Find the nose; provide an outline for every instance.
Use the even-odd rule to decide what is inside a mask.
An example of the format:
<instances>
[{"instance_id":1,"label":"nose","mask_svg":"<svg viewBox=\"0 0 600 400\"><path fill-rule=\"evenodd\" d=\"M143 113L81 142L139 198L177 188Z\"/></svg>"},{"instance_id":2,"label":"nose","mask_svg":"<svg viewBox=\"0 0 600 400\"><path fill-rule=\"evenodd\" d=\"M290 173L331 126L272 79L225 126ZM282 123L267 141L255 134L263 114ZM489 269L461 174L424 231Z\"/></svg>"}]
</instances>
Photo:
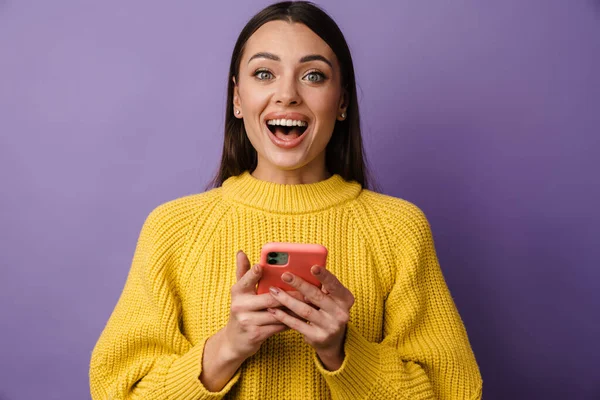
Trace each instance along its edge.
<instances>
[{"instance_id":1,"label":"nose","mask_svg":"<svg viewBox=\"0 0 600 400\"><path fill-rule=\"evenodd\" d=\"M296 81L294 77L282 77L279 82L277 86L274 98L277 104L286 106L291 105L296 105L300 104L301 100L298 90Z\"/></svg>"}]
</instances>

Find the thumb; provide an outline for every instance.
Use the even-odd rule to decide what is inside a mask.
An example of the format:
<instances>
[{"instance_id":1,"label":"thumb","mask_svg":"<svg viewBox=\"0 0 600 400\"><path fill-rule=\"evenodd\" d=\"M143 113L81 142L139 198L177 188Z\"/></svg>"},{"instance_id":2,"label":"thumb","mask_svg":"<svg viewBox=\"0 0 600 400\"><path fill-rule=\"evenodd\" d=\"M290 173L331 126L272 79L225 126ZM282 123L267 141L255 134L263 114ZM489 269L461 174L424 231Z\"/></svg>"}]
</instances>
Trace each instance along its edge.
<instances>
[{"instance_id":1,"label":"thumb","mask_svg":"<svg viewBox=\"0 0 600 400\"><path fill-rule=\"evenodd\" d=\"M248 258L245 253L241 250L240 249L236 255L236 277L238 282L249 270L250 268L250 262Z\"/></svg>"}]
</instances>

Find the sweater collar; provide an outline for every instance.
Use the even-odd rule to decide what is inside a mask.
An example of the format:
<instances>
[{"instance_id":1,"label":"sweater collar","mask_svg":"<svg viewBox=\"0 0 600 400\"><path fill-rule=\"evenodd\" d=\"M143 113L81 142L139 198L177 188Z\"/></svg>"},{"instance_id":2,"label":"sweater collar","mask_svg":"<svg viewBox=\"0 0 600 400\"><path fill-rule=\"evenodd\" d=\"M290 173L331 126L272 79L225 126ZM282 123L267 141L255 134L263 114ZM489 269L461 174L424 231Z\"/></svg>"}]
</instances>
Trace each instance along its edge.
<instances>
[{"instance_id":1,"label":"sweater collar","mask_svg":"<svg viewBox=\"0 0 600 400\"><path fill-rule=\"evenodd\" d=\"M250 172L246 171L239 175L228 178L222 185L224 199L269 212L291 213L301 213L314 212L328 208L356 198L362 190L361 185L355 181L349 182L345 181L340 175L336 174L325 180L309 184L281 184L260 180L252 176Z\"/></svg>"}]
</instances>

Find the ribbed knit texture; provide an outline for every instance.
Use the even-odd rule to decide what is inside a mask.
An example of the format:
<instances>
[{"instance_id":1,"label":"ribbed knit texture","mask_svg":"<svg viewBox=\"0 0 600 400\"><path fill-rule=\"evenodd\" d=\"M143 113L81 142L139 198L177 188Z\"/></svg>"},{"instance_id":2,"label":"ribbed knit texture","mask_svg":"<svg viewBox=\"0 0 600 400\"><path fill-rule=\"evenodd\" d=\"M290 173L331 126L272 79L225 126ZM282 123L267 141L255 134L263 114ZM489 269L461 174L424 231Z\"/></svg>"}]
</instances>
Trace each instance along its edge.
<instances>
[{"instance_id":1,"label":"ribbed knit texture","mask_svg":"<svg viewBox=\"0 0 600 400\"><path fill-rule=\"evenodd\" d=\"M90 385L93 399L383 399L480 399L482 381L466 332L439 267L429 224L421 210L407 201L361 189L360 184L345 181L337 175L318 183L302 185L282 185L258 180L247 172L226 181L220 188L170 201L152 211L143 225L124 290L92 354L90 370ZM229 316L230 288L235 282L235 253L244 249L252 264L258 262L261 246L272 241L322 244L329 250L327 267L355 296L345 341L345 357L342 367L336 371L326 371L312 349L297 332L290 330L269 338L255 355L247 359L229 383L218 394L207 391L199 380L205 340L226 325Z\"/></svg>"}]
</instances>

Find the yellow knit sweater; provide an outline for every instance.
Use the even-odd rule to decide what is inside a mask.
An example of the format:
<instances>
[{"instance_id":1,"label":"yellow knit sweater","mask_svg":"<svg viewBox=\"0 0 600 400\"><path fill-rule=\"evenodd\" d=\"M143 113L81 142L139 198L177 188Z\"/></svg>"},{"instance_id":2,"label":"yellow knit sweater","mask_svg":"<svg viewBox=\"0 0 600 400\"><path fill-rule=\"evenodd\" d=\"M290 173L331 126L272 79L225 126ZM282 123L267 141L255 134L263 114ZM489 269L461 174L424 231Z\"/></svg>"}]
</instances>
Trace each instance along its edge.
<instances>
[{"instance_id":1,"label":"yellow knit sweater","mask_svg":"<svg viewBox=\"0 0 600 400\"><path fill-rule=\"evenodd\" d=\"M407 201L365 190L356 182L347 182L337 175L315 184L283 185L261 181L247 173L230 178L219 188L167 202L152 211L143 225L124 290L93 351L90 369L90 386L93 399L383 399L480 399L482 380L465 329L439 267L428 222L421 210ZM253 264L258 262L261 245L272 241L322 244L329 249L327 268L356 296L345 338L345 357L342 367L336 371L325 370L312 349L296 331L289 330L269 338L255 355L249 358L220 392L208 392L199 379L205 340L227 324L230 304L230 288L235 282L235 254L240 249L244 250Z\"/></svg>"}]
</instances>

